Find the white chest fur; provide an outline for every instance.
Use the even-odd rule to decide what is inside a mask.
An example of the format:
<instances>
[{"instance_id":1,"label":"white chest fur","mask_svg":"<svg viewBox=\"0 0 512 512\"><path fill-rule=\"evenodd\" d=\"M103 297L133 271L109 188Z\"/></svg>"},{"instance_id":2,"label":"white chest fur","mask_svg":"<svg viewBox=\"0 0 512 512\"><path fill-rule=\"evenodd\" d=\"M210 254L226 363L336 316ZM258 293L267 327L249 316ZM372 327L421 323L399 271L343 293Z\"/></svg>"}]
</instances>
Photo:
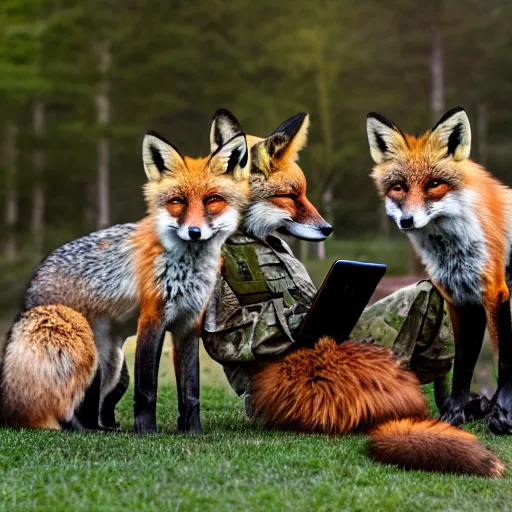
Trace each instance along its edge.
<instances>
[{"instance_id":1,"label":"white chest fur","mask_svg":"<svg viewBox=\"0 0 512 512\"><path fill-rule=\"evenodd\" d=\"M157 285L161 288L165 303L165 316L166 322L169 327L177 322L185 328L193 326L209 299L216 281L219 265L222 242L211 240L207 242L192 244L183 243L176 249L172 251L166 251L159 256L156 261L156 275Z\"/></svg>"},{"instance_id":2,"label":"white chest fur","mask_svg":"<svg viewBox=\"0 0 512 512\"><path fill-rule=\"evenodd\" d=\"M425 228L412 232L409 236L427 270L430 277L444 288L457 304L480 303L482 299L482 290L481 275L488 257L488 251L485 235L478 218L469 203L457 216L441 216L431 221Z\"/></svg>"}]
</instances>

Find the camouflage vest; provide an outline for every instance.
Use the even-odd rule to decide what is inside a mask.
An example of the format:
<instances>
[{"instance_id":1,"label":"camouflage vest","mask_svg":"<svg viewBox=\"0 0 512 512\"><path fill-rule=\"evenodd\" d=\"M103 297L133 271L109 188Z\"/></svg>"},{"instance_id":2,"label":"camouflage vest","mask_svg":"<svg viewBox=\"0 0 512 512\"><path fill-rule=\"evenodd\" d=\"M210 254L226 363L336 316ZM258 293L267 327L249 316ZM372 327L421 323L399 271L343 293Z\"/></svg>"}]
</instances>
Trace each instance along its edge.
<instances>
[{"instance_id":1,"label":"camouflage vest","mask_svg":"<svg viewBox=\"0 0 512 512\"><path fill-rule=\"evenodd\" d=\"M289 349L296 343L293 337L313 300L316 290L306 270L283 241L277 237L269 236L265 242L238 233L229 239L223 250L224 261L223 270L217 281L216 289L205 313L202 336L205 348L212 358L223 365L228 380L237 393L242 394L258 361L281 354ZM388 346L405 365L417 374L422 383L431 382L449 371L454 357L454 340L443 299L430 282L425 282L403 288L365 309L351 335L352 340L363 343L375 343Z\"/></svg>"},{"instance_id":2,"label":"camouflage vest","mask_svg":"<svg viewBox=\"0 0 512 512\"><path fill-rule=\"evenodd\" d=\"M228 239L223 248L223 270L218 280L214 294L205 313L203 327L203 341L206 349L212 358L221 363L248 362L263 356L277 355L290 348L295 341L292 334L300 325L309 308L316 293L316 289L303 265L296 259L287 245L279 237L269 236L265 242L242 234L238 234Z\"/></svg>"}]
</instances>

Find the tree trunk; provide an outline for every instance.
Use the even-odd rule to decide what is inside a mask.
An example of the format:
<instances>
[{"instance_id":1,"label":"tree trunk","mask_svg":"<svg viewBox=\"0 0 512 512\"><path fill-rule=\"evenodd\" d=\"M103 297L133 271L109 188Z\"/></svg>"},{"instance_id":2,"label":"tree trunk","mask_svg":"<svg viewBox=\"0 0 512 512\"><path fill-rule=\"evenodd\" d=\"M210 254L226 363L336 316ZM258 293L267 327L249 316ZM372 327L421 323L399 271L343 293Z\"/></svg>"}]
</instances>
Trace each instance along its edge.
<instances>
[{"instance_id":1,"label":"tree trunk","mask_svg":"<svg viewBox=\"0 0 512 512\"><path fill-rule=\"evenodd\" d=\"M330 106L330 78L328 68L328 63L325 58L324 45L319 43L319 48L317 64L317 86L320 120L322 126L323 144L323 159L322 166L324 169L325 176L329 176L331 172L332 168L333 138L332 127L332 110ZM332 191L329 186L321 199L326 210L324 213L327 221L331 221L330 217L330 213L332 198ZM325 260L325 241L317 242L317 255L320 260Z\"/></svg>"},{"instance_id":2,"label":"tree trunk","mask_svg":"<svg viewBox=\"0 0 512 512\"><path fill-rule=\"evenodd\" d=\"M18 128L14 123L9 123L6 130L5 147L6 186L5 221L6 231L5 250L5 257L7 261L12 262L17 258L17 251L16 240L14 231L18 220L18 205L17 180L17 140Z\"/></svg>"},{"instance_id":3,"label":"tree trunk","mask_svg":"<svg viewBox=\"0 0 512 512\"><path fill-rule=\"evenodd\" d=\"M34 172L34 183L32 191L32 209L31 230L33 245L33 251L35 259L40 259L43 254L44 228L45 198L43 183L44 163L44 155L42 145L42 138L44 133L45 123L45 107L44 102L40 99L36 99L33 108L33 130L36 141L32 157L32 161Z\"/></svg>"},{"instance_id":4,"label":"tree trunk","mask_svg":"<svg viewBox=\"0 0 512 512\"><path fill-rule=\"evenodd\" d=\"M110 225L109 183L110 173L110 149L109 140L105 133L102 133L98 141L98 155L97 194L98 192L97 205L98 210L97 219L97 225L98 229L102 229ZM97 113L97 121L99 126L102 131L107 127L110 121L110 111L109 82L108 75L111 63L111 46L110 41L106 40L99 45L99 69L102 75L98 90L96 97Z\"/></svg>"},{"instance_id":5,"label":"tree trunk","mask_svg":"<svg viewBox=\"0 0 512 512\"><path fill-rule=\"evenodd\" d=\"M432 119L433 123L436 123L444 112L444 75L443 52L440 28L438 20L436 19L432 22L431 31L431 105Z\"/></svg>"},{"instance_id":6,"label":"tree trunk","mask_svg":"<svg viewBox=\"0 0 512 512\"><path fill-rule=\"evenodd\" d=\"M308 242L304 240L299 240L299 259L305 266L307 262L309 255L309 242Z\"/></svg>"},{"instance_id":7,"label":"tree trunk","mask_svg":"<svg viewBox=\"0 0 512 512\"><path fill-rule=\"evenodd\" d=\"M389 238L391 233L390 224L389 218L388 218L386 210L385 203L381 200L379 206L380 210L379 215L379 225L381 234L382 234L387 238Z\"/></svg>"},{"instance_id":8,"label":"tree trunk","mask_svg":"<svg viewBox=\"0 0 512 512\"><path fill-rule=\"evenodd\" d=\"M478 104L477 113L478 155L479 162L482 166L487 167L488 143L488 111L486 101L482 101Z\"/></svg>"}]
</instances>

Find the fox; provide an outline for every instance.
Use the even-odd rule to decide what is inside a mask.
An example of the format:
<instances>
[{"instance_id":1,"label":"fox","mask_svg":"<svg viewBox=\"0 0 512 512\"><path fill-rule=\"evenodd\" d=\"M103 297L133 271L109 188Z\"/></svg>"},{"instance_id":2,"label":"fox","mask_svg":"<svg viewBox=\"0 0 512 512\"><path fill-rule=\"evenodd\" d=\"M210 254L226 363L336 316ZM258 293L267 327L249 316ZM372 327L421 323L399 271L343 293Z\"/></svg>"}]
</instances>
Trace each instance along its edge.
<instances>
[{"instance_id":1,"label":"fox","mask_svg":"<svg viewBox=\"0 0 512 512\"><path fill-rule=\"evenodd\" d=\"M396 124L380 114L372 112L367 115L367 132L371 155L375 164L371 175L385 203L387 214L408 237L423 263L432 282L446 301L454 333L456 350L451 391L441 408L441 419L457 426L473 418L470 409L470 385L487 324L494 351L498 356L498 386L487 410L490 430L497 434L512 434L512 329L509 286L512 237L512 191L469 157L471 148L471 130L468 116L461 106L446 112L433 128L420 137L405 134Z\"/></svg>"},{"instance_id":2,"label":"fox","mask_svg":"<svg viewBox=\"0 0 512 512\"><path fill-rule=\"evenodd\" d=\"M388 347L348 342L337 343L333 338L323 337L312 347L301 347L288 353L280 360L265 363L251 379L249 393L253 420L261 425L269 428L335 436L357 433L368 434L367 452L372 460L410 470L463 474L492 478L501 477L506 470L505 463L480 443L477 437L445 422L430 418L428 406L417 377L403 367Z\"/></svg>"},{"instance_id":3,"label":"fox","mask_svg":"<svg viewBox=\"0 0 512 512\"><path fill-rule=\"evenodd\" d=\"M308 198L306 177L298 162L300 151L306 146L310 122L309 114L302 112L290 117L264 138L247 134L246 138L250 154L249 191L248 203L242 214L240 231L254 237L264 239L272 232L276 231L283 234L306 240L317 241L325 240L333 231L332 225L328 224ZM121 375L112 390L102 401L100 416L102 424L115 428L115 407L126 391L128 384L128 373L121 349ZM133 319L127 319L122 322L116 322L107 329L103 329L101 336L118 341L105 342L107 346L121 346L123 340L135 331ZM212 150L226 143L232 134L217 123L213 123L210 138Z\"/></svg>"},{"instance_id":4,"label":"fox","mask_svg":"<svg viewBox=\"0 0 512 512\"><path fill-rule=\"evenodd\" d=\"M178 390L178 432L200 433L199 392L198 328L203 310L213 289L221 260L221 249L224 242L238 227L248 196L249 153L245 134L233 114L222 108L213 118L210 156L199 159L183 156L171 143L155 132L148 132L144 137L142 151L143 163L148 182L143 186L148 215L137 223L113 226L65 244L49 255L37 268L29 284L25 297L25 313L47 305L65 306L83 316L96 334L98 326L105 319L121 320L138 312L134 402L135 433L156 433L157 376L164 334L168 330L173 333L175 370ZM88 429L111 428L101 424L100 411L104 400L123 379L124 358L121 347L107 336L95 336L97 370L72 423ZM41 360L51 380L63 379L55 389L62 389L76 377L66 372L66 359ZM19 334L7 345L10 350L3 359L3 369L12 366L23 376L23 359L19 356L17 366L8 357L21 337L18 351L29 351L31 342ZM54 338L51 330L38 336L37 340L54 350ZM2 388L14 393L13 386L5 381L13 374L4 372ZM73 349L62 347L66 357L73 358ZM18 326L12 332L22 332ZM44 388L48 382L39 382Z\"/></svg>"},{"instance_id":5,"label":"fox","mask_svg":"<svg viewBox=\"0 0 512 512\"><path fill-rule=\"evenodd\" d=\"M307 197L307 182L303 171L298 164L299 152L306 146L310 122L308 113L298 113L281 124L267 137L263 139L249 134L247 138L251 153L251 172L249 180L250 195L249 204L243 219L243 231L263 240L267 235L274 231L297 238L310 241L323 241L333 232L332 226L327 223Z\"/></svg>"}]
</instances>

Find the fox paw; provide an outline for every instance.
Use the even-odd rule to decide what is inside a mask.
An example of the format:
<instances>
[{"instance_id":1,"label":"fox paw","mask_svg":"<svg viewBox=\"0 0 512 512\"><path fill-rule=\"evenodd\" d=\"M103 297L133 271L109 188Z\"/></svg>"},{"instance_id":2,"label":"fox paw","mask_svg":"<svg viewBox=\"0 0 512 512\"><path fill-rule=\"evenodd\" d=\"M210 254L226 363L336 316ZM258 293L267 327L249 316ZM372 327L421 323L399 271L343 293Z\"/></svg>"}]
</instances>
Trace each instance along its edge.
<instances>
[{"instance_id":1,"label":"fox paw","mask_svg":"<svg viewBox=\"0 0 512 512\"><path fill-rule=\"evenodd\" d=\"M454 426L458 426L463 424L466 420L465 413L465 408L463 404L459 401L451 397L447 397L440 411L440 420L449 423Z\"/></svg>"},{"instance_id":2,"label":"fox paw","mask_svg":"<svg viewBox=\"0 0 512 512\"><path fill-rule=\"evenodd\" d=\"M194 435L201 435L203 432L199 419L185 423L178 420L177 431L179 434Z\"/></svg>"},{"instance_id":3,"label":"fox paw","mask_svg":"<svg viewBox=\"0 0 512 512\"><path fill-rule=\"evenodd\" d=\"M504 408L497 403L492 410L491 415L489 419L489 428L494 434L503 435L512 435L512 411L508 409Z\"/></svg>"},{"instance_id":4,"label":"fox paw","mask_svg":"<svg viewBox=\"0 0 512 512\"><path fill-rule=\"evenodd\" d=\"M464 410L465 421L472 421L481 419L485 417L492 412L492 404L490 400L483 395L478 395L475 393L471 393L470 399Z\"/></svg>"},{"instance_id":5,"label":"fox paw","mask_svg":"<svg viewBox=\"0 0 512 512\"><path fill-rule=\"evenodd\" d=\"M135 434L157 434L156 421L156 417L154 412L145 411L138 414L135 418L135 423L134 430Z\"/></svg>"}]
</instances>

